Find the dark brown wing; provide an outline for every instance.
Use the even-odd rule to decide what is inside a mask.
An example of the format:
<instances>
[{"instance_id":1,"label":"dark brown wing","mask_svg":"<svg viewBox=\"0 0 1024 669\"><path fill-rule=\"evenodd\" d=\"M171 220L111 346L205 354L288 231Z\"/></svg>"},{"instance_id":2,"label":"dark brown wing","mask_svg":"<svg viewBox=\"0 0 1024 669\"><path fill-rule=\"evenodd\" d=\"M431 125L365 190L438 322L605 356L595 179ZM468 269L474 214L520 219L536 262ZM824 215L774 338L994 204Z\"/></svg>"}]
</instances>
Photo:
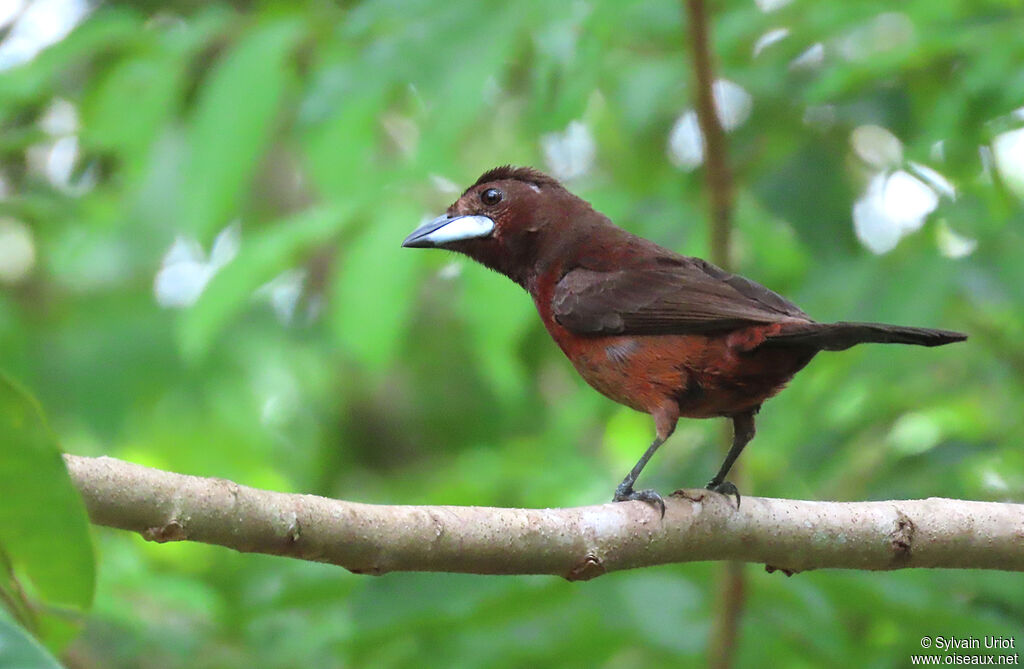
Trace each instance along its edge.
<instances>
[{"instance_id":1,"label":"dark brown wing","mask_svg":"<svg viewBox=\"0 0 1024 669\"><path fill-rule=\"evenodd\" d=\"M657 266L602 271L580 268L568 272L556 285L552 302L554 317L564 327L581 334L676 334L705 333L735 329L747 325L795 319L810 320L798 307L772 291L743 277L730 274L700 259L679 257L670 263L661 263Z\"/></svg>"}]
</instances>

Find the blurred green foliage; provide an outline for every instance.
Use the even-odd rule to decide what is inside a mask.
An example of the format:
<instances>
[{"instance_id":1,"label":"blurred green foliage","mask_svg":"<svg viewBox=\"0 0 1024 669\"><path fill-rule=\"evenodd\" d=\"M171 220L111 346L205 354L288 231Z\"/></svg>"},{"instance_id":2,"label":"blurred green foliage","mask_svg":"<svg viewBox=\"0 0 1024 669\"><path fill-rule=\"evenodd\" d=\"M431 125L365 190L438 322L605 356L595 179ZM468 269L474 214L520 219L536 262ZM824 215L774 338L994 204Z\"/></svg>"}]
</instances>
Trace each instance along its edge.
<instances>
[{"instance_id":1,"label":"blurred green foliage","mask_svg":"<svg viewBox=\"0 0 1024 669\"><path fill-rule=\"evenodd\" d=\"M61 666L53 656L47 653L32 636L27 633L23 628L19 627L8 620L4 612L0 612L0 637L5 641L0 648L0 666L9 667L30 667L42 669L57 669Z\"/></svg>"},{"instance_id":2,"label":"blurred green foliage","mask_svg":"<svg viewBox=\"0 0 1024 669\"><path fill-rule=\"evenodd\" d=\"M356 3L111 2L97 6L73 32L26 64L0 72L0 218L30 236L35 266L0 285L0 366L37 394L65 451L101 455L262 487L382 503L554 506L602 502L650 441L650 420L599 396L579 380L538 323L529 299L508 281L451 255L402 251L399 242L421 219L443 210L483 170L506 162L546 167L543 138L581 120L595 141L594 163L569 186L622 226L692 256L707 254L702 171L679 171L665 154L670 129L693 99L685 27L679 3L588 0L572 3L393 0ZM751 117L728 136L737 178L736 267L824 320L874 320L966 330L972 340L950 348L865 347L817 359L761 414L758 437L744 457L752 494L844 501L928 496L1024 501L1024 210L988 149L997 135L1019 125L1024 96L1024 12L1010 0L794 3L768 13L749 0L715 3L713 34L720 74L752 94ZM705 652L714 598L711 564L671 566L570 584L553 579L400 574L368 579L333 568L192 545L153 545L123 533L99 530L97 599L82 634L62 656L75 667L581 666L642 667L698 663ZM739 666L904 666L923 635L1019 635L1024 622L1019 576L981 572L807 573L789 579L752 568L738 654ZM868 179L849 142L854 127L882 125L902 141L904 158L939 170L957 190L891 252L874 256L855 237L850 211ZM666 491L705 482L718 463L715 421L684 421L642 481ZM172 309L157 302L154 286L177 287L212 276L195 304ZM975 252L953 259L939 252L949 230L978 243ZM753 57L758 37L780 27L789 33ZM56 168L59 141L74 149L70 173ZM71 105L71 128L44 121ZM790 64L820 42L821 61ZM167 269L184 252L193 264Z\"/></svg>"},{"instance_id":3,"label":"blurred green foliage","mask_svg":"<svg viewBox=\"0 0 1024 669\"><path fill-rule=\"evenodd\" d=\"M0 598L10 614L38 637L57 647L67 643L77 631L73 615L91 607L95 585L95 564L85 508L69 477L52 434L37 405L26 393L0 373L0 434L4 434L4 447L0 454L0 488L6 495L0 511ZM28 592L38 593L37 604Z\"/></svg>"}]
</instances>

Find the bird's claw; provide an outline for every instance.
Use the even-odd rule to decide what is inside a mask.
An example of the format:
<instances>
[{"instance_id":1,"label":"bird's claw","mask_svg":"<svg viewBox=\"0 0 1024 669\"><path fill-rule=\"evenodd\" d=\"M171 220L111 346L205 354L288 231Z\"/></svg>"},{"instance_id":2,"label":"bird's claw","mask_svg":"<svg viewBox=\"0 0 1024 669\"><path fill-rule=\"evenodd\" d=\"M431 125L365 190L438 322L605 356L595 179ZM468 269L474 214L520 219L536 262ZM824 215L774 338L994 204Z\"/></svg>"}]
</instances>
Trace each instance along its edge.
<instances>
[{"instance_id":1,"label":"bird's claw","mask_svg":"<svg viewBox=\"0 0 1024 669\"><path fill-rule=\"evenodd\" d=\"M707 484L706 489L728 496L734 496L736 501L736 508L739 509L741 497L736 487L732 482L726 481L717 481L713 480Z\"/></svg>"},{"instance_id":2,"label":"bird's claw","mask_svg":"<svg viewBox=\"0 0 1024 669\"><path fill-rule=\"evenodd\" d=\"M652 489L648 489L636 491L630 487L621 485L617 488L612 502L633 501L639 501L644 502L658 509L662 518L664 517L666 508L662 496L656 491Z\"/></svg>"}]
</instances>

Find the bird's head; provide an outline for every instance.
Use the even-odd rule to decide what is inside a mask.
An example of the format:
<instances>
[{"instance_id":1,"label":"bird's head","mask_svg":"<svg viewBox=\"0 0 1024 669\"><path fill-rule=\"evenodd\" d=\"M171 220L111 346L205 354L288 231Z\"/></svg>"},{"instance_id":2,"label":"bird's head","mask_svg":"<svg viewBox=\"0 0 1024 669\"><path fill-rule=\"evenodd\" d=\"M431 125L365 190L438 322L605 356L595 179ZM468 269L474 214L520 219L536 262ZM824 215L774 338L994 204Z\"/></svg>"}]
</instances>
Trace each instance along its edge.
<instances>
[{"instance_id":1,"label":"bird's head","mask_svg":"<svg viewBox=\"0 0 1024 669\"><path fill-rule=\"evenodd\" d=\"M588 205L569 193L553 178L531 168L504 166L487 171L442 215L417 227L403 242L403 247L422 248L441 248L460 252L522 284L530 271L534 269L543 251L551 248L551 232L565 228L580 204L590 209Z\"/></svg>"}]
</instances>

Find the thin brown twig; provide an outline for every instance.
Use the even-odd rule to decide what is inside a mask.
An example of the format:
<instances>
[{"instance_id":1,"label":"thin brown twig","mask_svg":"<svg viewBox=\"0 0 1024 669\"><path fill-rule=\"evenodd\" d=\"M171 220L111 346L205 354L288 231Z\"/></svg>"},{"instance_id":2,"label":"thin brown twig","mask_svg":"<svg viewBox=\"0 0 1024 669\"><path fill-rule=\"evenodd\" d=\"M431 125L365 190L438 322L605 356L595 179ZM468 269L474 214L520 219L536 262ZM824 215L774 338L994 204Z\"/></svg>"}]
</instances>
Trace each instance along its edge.
<instances>
[{"instance_id":1,"label":"thin brown twig","mask_svg":"<svg viewBox=\"0 0 1024 669\"><path fill-rule=\"evenodd\" d=\"M707 190L710 209L709 228L710 257L712 262L727 270L731 269L731 243L733 200L733 188L732 175L728 166L725 134L717 112L713 91L714 73L710 43L710 24L703 0L685 0L693 53L692 58L696 95L696 111L704 143L704 159ZM726 669L732 665L745 598L745 576L742 564L732 563L722 566L716 579L717 607L708 646L708 666L714 669ZM739 476L739 470L734 468L734 477ZM724 445L728 449L728 437Z\"/></svg>"},{"instance_id":2,"label":"thin brown twig","mask_svg":"<svg viewBox=\"0 0 1024 669\"><path fill-rule=\"evenodd\" d=\"M711 58L708 18L703 0L687 0L686 5L689 22L694 72L697 117L704 143L704 162L710 210L710 258L713 263L727 270L731 267L731 240L733 201L733 179L728 165L725 134L716 110L713 91L714 71Z\"/></svg>"},{"instance_id":3,"label":"thin brown twig","mask_svg":"<svg viewBox=\"0 0 1024 669\"><path fill-rule=\"evenodd\" d=\"M5 573L10 589L0 584L0 600L15 620L22 626L37 636L39 631L39 621L34 609L15 573L10 558L4 551L0 548L0 567Z\"/></svg>"}]
</instances>

